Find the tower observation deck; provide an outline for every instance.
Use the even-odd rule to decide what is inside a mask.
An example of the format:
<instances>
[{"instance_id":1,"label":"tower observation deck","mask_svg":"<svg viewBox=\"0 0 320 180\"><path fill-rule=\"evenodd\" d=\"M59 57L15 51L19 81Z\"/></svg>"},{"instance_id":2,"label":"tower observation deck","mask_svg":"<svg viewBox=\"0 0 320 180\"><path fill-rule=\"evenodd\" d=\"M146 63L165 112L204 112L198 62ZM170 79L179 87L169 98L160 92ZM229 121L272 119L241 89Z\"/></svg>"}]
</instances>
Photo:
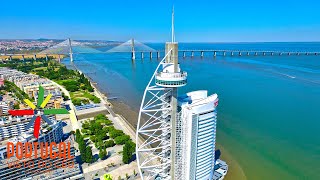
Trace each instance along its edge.
<instances>
[{"instance_id":1,"label":"tower observation deck","mask_svg":"<svg viewBox=\"0 0 320 180\"><path fill-rule=\"evenodd\" d=\"M156 73L155 78L155 82L158 86L175 88L185 86L187 82L187 74L186 72L182 72L178 63L178 59L177 55L175 55L178 51L178 43L174 42L167 42L166 45L166 55L171 49L171 51L168 55L165 61L166 62L162 64L162 69L161 71Z\"/></svg>"}]
</instances>

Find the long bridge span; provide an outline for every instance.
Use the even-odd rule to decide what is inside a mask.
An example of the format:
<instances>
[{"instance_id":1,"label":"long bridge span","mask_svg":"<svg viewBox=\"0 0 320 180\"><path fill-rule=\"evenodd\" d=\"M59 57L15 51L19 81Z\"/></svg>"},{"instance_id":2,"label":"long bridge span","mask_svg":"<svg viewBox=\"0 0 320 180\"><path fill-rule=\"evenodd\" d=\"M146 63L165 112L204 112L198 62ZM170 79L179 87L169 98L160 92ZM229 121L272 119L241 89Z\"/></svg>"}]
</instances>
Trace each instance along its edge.
<instances>
[{"instance_id":1,"label":"long bridge span","mask_svg":"<svg viewBox=\"0 0 320 180\"><path fill-rule=\"evenodd\" d=\"M112 49L105 52L96 50L92 48L86 47L86 48L91 50L82 51L78 52L73 50L78 48L81 43L68 39L65 41L38 53L28 54L0 54L0 56L5 57L9 60L12 60L13 57L17 58L24 60L26 56L31 57L36 60L38 56L45 57L47 60L49 56L54 55L60 61L62 56L69 56L72 62L75 54L99 54L122 53L131 53L131 59L134 60L136 59L136 54L140 54L140 58L144 60L145 55L151 59L155 58L160 59L164 52L164 49L153 49L139 42L139 44L133 39L130 40ZM201 58L210 56L214 57L219 56L316 56L320 55L320 52L304 51L283 51L261 50L245 50L223 49L180 49L178 54L184 58L189 57L201 56ZM143 50L135 48L139 45L145 47ZM122 46L124 48L118 48Z\"/></svg>"}]
</instances>

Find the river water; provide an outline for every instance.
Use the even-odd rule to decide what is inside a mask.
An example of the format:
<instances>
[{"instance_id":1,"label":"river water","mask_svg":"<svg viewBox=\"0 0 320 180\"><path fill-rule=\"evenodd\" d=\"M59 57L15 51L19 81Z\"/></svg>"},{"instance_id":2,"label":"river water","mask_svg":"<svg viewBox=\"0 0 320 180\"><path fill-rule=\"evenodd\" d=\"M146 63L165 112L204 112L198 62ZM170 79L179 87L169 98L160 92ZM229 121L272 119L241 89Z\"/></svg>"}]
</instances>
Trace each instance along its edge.
<instances>
[{"instance_id":1,"label":"river water","mask_svg":"<svg viewBox=\"0 0 320 180\"><path fill-rule=\"evenodd\" d=\"M187 53L189 57L183 58L181 53L179 61L183 70L188 72L188 85L178 90L180 94L190 91L203 89L208 90L210 94L215 93L219 95L217 142L226 149L241 167L248 180L255 180L286 179L290 180L301 179L320 179L320 109L320 56L289 56L285 55L265 56L228 56L218 56L214 58L212 53L205 53L203 58L200 58L200 54L196 53L194 59ZM135 62L131 61L129 53L112 53L110 54L76 54L74 63L78 68L97 82L100 90L107 93L109 97L118 97L118 100L127 104L134 110L138 112L144 89L160 60L154 59L150 60L147 53L142 61L138 53ZM224 49L245 50L320 51L320 43L223 43L219 44L199 43L180 43L178 49ZM163 49L164 44L148 44L154 49ZM67 57L63 63L70 65Z\"/></svg>"}]
</instances>

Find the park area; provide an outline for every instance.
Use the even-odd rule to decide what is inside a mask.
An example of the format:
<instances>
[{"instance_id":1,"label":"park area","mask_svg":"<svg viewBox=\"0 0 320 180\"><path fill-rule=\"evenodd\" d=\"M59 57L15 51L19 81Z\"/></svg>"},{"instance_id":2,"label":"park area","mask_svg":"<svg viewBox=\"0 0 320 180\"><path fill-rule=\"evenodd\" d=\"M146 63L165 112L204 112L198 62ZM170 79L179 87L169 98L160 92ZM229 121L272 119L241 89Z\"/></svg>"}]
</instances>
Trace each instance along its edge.
<instances>
[{"instance_id":1,"label":"park area","mask_svg":"<svg viewBox=\"0 0 320 180\"><path fill-rule=\"evenodd\" d=\"M81 125L81 130L77 130L75 134L81 159L84 172L88 176L99 176L104 173L112 172L118 174L119 169L125 168L127 172L125 177L132 177L131 178L137 175L136 169L136 164L131 162L135 160L135 145L130 138L130 136L125 134L122 130L116 129L113 125L112 121L109 120L108 117L102 114L99 114L93 118L82 120Z\"/></svg>"},{"instance_id":2,"label":"park area","mask_svg":"<svg viewBox=\"0 0 320 180\"><path fill-rule=\"evenodd\" d=\"M112 123L104 114L100 114L95 116L93 120L87 120L82 123L81 133L78 129L76 132L76 140L79 146L79 149L81 154L81 158L82 162L91 163L99 160L92 155L92 150L94 149L99 152L98 157L102 160L108 157L108 154L106 150L108 148L116 146L123 146L123 151L121 152L123 156L122 160L124 164L129 164L135 151L135 143L132 142L129 135L127 135L121 130L116 129L112 124Z\"/></svg>"},{"instance_id":3,"label":"park area","mask_svg":"<svg viewBox=\"0 0 320 180\"><path fill-rule=\"evenodd\" d=\"M21 71L26 73L30 73L38 75L41 77L49 79L65 87L70 93L73 104L77 106L88 104L96 104L100 103L100 99L94 95L94 89L91 84L87 77L75 70L67 69L66 66L55 61L52 56L49 56L47 61L44 57L35 60L31 59L27 59L27 58L23 61L16 59L9 61L4 64L0 64L1 67L7 67ZM63 94L64 100L68 100L68 97Z\"/></svg>"}]
</instances>

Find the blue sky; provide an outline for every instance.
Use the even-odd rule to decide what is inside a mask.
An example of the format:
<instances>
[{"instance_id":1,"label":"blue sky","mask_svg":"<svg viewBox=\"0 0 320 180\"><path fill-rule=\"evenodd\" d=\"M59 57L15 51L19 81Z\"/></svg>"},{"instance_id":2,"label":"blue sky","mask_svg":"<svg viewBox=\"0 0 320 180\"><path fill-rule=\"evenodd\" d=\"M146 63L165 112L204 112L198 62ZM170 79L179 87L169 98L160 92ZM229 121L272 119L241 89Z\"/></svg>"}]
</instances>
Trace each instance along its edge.
<instances>
[{"instance_id":1,"label":"blue sky","mask_svg":"<svg viewBox=\"0 0 320 180\"><path fill-rule=\"evenodd\" d=\"M2 1L0 15L0 39L31 38L55 38L64 39L68 37L75 39L127 40L133 37L139 41L152 42L162 42L170 40L171 16L172 3L175 7L176 35L177 42L256 42L283 41L320 41L320 15L319 10L320 2L316 0L293 1L285 0L215 0L171 0L157 1L147 0L123 1L99 0L53 0L49 1L41 0L17 0L15 1Z\"/></svg>"}]
</instances>

